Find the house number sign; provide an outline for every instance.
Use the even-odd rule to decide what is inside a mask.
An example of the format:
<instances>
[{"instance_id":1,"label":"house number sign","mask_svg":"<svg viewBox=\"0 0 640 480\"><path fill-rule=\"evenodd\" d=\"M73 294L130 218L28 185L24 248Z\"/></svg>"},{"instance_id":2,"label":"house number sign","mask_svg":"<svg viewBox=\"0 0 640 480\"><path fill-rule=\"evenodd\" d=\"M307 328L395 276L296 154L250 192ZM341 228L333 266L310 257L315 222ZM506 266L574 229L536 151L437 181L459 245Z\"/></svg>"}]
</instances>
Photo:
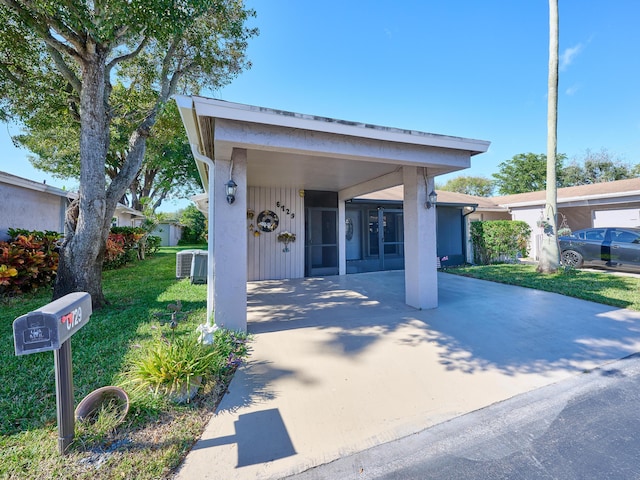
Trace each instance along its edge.
<instances>
[{"instance_id":1,"label":"house number sign","mask_svg":"<svg viewBox=\"0 0 640 480\"><path fill-rule=\"evenodd\" d=\"M291 210L285 206L282 202L278 201L277 203L276 201L276 207L278 208L292 219L296 218L295 217L295 213L291 212Z\"/></svg>"}]
</instances>

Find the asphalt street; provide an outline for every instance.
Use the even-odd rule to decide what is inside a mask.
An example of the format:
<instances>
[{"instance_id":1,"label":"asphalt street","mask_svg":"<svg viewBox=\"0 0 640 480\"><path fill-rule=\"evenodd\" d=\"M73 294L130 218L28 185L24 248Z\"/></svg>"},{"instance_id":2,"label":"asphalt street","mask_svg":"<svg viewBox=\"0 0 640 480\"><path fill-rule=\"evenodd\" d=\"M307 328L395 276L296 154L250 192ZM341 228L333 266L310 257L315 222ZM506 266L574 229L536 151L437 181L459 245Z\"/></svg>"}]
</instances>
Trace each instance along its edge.
<instances>
[{"instance_id":1,"label":"asphalt street","mask_svg":"<svg viewBox=\"0 0 640 480\"><path fill-rule=\"evenodd\" d=\"M578 479L640 479L640 355L634 355L569 379L507 400L438 425L413 435L329 463L288 478L299 480L337 479L551 479L565 480Z\"/></svg>"}]
</instances>

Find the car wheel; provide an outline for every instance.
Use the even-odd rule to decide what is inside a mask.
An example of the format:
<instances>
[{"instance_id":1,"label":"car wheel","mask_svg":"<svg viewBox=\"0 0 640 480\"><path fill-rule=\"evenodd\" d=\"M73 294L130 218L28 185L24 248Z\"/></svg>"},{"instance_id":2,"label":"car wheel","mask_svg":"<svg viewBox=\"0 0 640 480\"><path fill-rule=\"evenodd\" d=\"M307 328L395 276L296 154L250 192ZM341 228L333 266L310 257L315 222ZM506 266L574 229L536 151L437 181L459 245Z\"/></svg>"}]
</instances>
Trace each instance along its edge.
<instances>
[{"instance_id":1,"label":"car wheel","mask_svg":"<svg viewBox=\"0 0 640 480\"><path fill-rule=\"evenodd\" d=\"M582 266L584 261L583 257L580 253L573 250L564 250L561 255L562 264L569 267L578 268Z\"/></svg>"}]
</instances>

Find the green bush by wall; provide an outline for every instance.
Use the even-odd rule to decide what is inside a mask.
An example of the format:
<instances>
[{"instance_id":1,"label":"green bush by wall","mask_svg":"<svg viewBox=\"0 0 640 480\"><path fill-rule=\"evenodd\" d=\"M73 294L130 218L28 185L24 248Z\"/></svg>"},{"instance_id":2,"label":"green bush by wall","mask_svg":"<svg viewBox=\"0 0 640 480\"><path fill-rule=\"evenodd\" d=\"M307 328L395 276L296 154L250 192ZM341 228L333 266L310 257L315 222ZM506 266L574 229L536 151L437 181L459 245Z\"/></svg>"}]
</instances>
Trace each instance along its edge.
<instances>
[{"instance_id":1,"label":"green bush by wall","mask_svg":"<svg viewBox=\"0 0 640 480\"><path fill-rule=\"evenodd\" d=\"M528 252L528 242L531 232L529 225L523 221L501 220L496 220L492 221L475 221L471 223L471 238L473 245L475 263L486 265L494 263L504 263L515 262L518 257L526 257Z\"/></svg>"}]
</instances>

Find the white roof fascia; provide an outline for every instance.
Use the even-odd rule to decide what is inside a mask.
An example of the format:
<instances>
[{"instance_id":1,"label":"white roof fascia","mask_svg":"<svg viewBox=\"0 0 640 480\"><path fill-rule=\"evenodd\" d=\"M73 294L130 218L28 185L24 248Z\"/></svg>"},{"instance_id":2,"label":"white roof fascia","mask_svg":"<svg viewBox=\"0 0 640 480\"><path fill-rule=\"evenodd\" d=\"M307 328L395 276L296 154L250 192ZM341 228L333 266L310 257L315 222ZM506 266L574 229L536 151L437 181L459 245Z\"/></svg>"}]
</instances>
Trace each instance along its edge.
<instances>
[{"instance_id":1,"label":"white roof fascia","mask_svg":"<svg viewBox=\"0 0 640 480\"><path fill-rule=\"evenodd\" d=\"M5 172L0 172L0 183L3 183L41 192L47 193L67 198L74 198L78 195L72 192L48 185L44 183L35 182L35 181L16 176Z\"/></svg>"},{"instance_id":2,"label":"white roof fascia","mask_svg":"<svg viewBox=\"0 0 640 480\"><path fill-rule=\"evenodd\" d=\"M495 212L508 213L509 209L506 207L487 207L477 206L477 211L491 212Z\"/></svg>"},{"instance_id":3,"label":"white roof fascia","mask_svg":"<svg viewBox=\"0 0 640 480\"><path fill-rule=\"evenodd\" d=\"M270 125L366 138L371 139L467 151L472 155L487 152L490 142L486 141L434 134L411 130L406 130L347 121L271 109L200 97L186 97L191 98L197 116L203 116Z\"/></svg>"},{"instance_id":4,"label":"white roof fascia","mask_svg":"<svg viewBox=\"0 0 640 480\"><path fill-rule=\"evenodd\" d=\"M145 218L145 217L144 213L120 203L119 202L116 206L116 211L119 212L127 213L140 218Z\"/></svg>"},{"instance_id":5,"label":"white roof fascia","mask_svg":"<svg viewBox=\"0 0 640 480\"><path fill-rule=\"evenodd\" d=\"M588 202L591 200L603 200L617 198L640 196L640 191L628 191L626 192L612 193L592 195L585 195L573 197L561 198L557 198L557 204L580 202ZM530 206L544 205L546 202L545 198L540 200L537 200L525 202L511 203L506 203L500 204L510 208L514 208Z\"/></svg>"},{"instance_id":6,"label":"white roof fascia","mask_svg":"<svg viewBox=\"0 0 640 480\"><path fill-rule=\"evenodd\" d=\"M200 150L192 153L196 154L204 154L204 149L201 141L197 118L192 97L183 95L174 95L173 97L177 104L183 124L185 128L192 151L196 146ZM198 171L202 184L206 190L208 186L208 174L205 163L195 158Z\"/></svg>"}]
</instances>

